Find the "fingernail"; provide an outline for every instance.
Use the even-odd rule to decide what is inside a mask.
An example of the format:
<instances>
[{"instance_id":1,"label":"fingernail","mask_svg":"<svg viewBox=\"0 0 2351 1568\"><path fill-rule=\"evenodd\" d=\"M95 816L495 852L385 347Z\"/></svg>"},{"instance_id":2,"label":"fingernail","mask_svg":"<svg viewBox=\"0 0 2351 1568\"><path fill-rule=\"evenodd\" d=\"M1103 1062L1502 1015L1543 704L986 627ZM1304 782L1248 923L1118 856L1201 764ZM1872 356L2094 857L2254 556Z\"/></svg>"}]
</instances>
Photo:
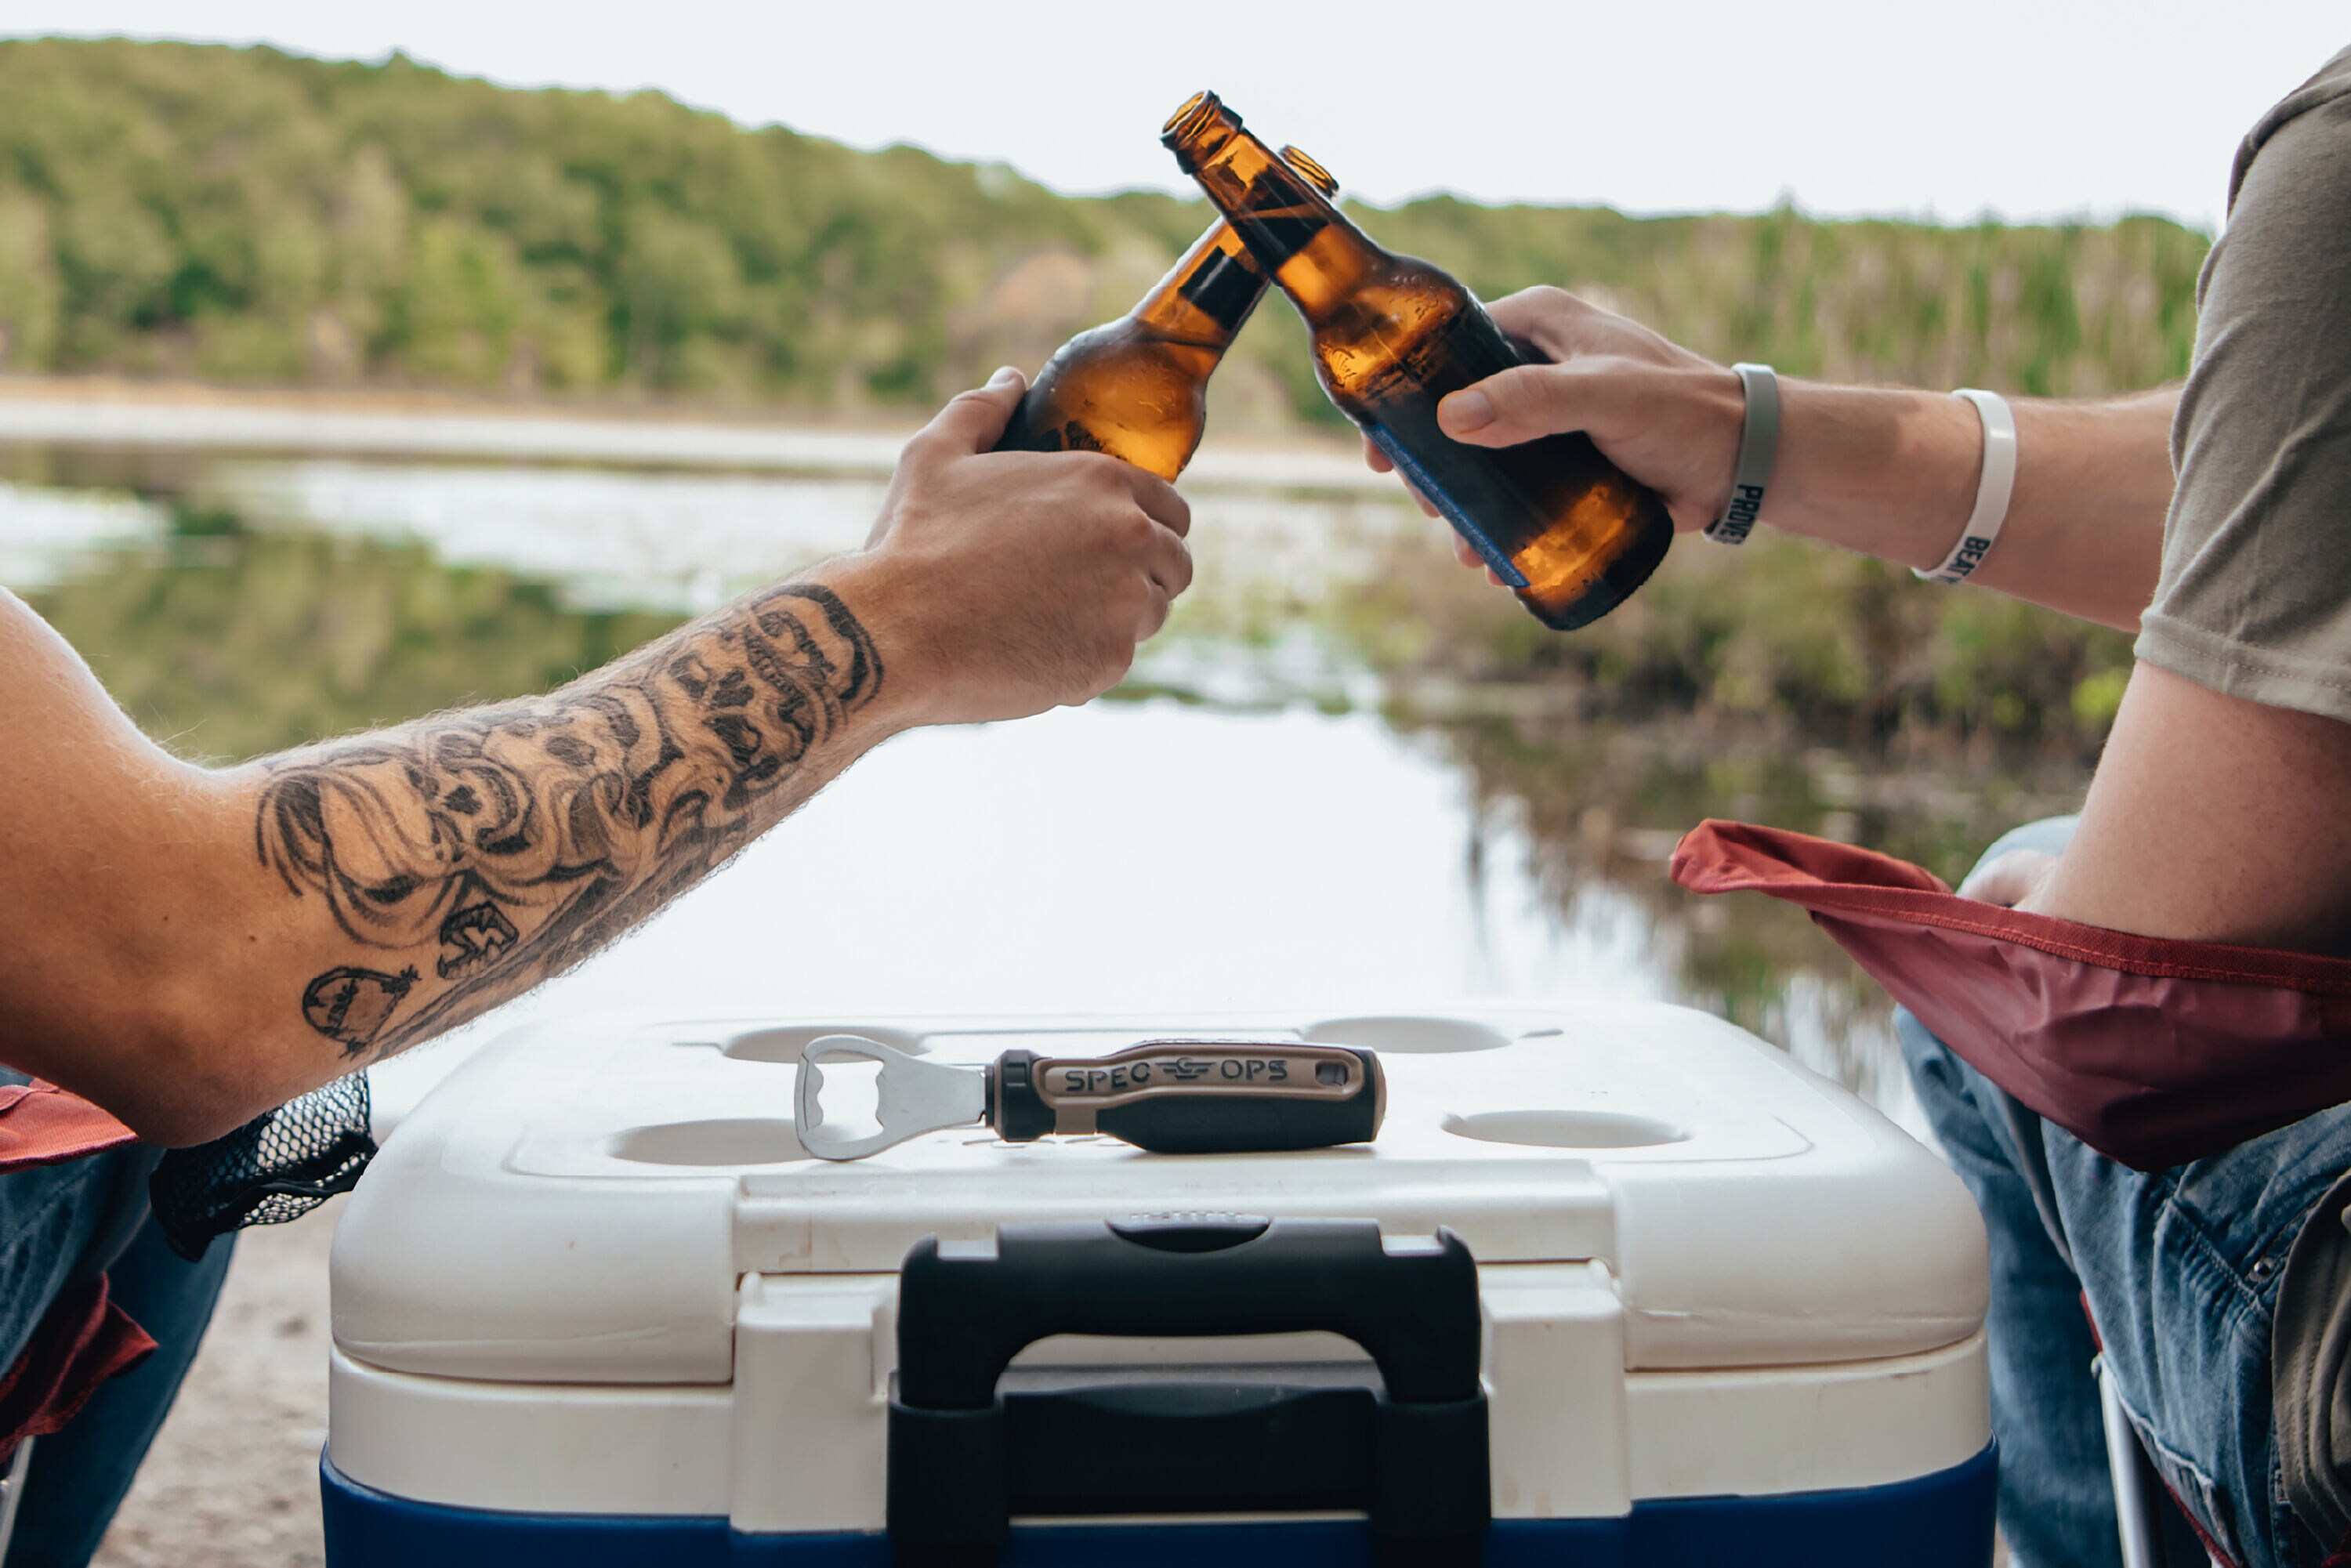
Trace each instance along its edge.
<instances>
[{"instance_id":1,"label":"fingernail","mask_svg":"<svg viewBox=\"0 0 2351 1568\"><path fill-rule=\"evenodd\" d=\"M1456 392L1442 401L1439 411L1441 423L1449 433L1461 434L1474 432L1493 423L1496 413L1489 398L1483 392L1473 388Z\"/></svg>"},{"instance_id":2,"label":"fingernail","mask_svg":"<svg viewBox=\"0 0 2351 1568\"><path fill-rule=\"evenodd\" d=\"M1005 384L1019 379L1020 372L1015 366L1005 365L998 368L990 377L987 385L991 387Z\"/></svg>"}]
</instances>

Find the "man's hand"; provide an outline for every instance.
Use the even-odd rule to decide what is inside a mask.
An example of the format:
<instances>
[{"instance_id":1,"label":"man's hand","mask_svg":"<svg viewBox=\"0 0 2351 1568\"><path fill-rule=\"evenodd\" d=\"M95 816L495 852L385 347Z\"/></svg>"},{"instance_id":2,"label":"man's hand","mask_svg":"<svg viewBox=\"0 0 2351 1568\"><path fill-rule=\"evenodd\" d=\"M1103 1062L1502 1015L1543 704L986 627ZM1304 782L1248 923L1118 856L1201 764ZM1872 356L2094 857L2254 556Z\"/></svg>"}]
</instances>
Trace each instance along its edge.
<instances>
[{"instance_id":1,"label":"man's hand","mask_svg":"<svg viewBox=\"0 0 2351 1568\"><path fill-rule=\"evenodd\" d=\"M1958 895L2032 913L2037 911L2035 900L2044 891L2060 862L2058 857L2037 850L2013 849L1976 868L1957 890Z\"/></svg>"},{"instance_id":2,"label":"man's hand","mask_svg":"<svg viewBox=\"0 0 2351 1568\"><path fill-rule=\"evenodd\" d=\"M1508 371L1445 398L1437 412L1441 429L1456 441L1484 447L1506 447L1562 432L1583 431L1624 471L1662 495L1679 531L1701 529L1719 516L1729 496L1743 418L1743 393L1736 373L1631 321L1554 287L1525 289L1490 306L1490 313L1504 332L1552 362ZM1392 471L1387 458L1367 442L1366 460L1376 472ZM1465 566L1483 564L1466 541L1455 541Z\"/></svg>"},{"instance_id":3,"label":"man's hand","mask_svg":"<svg viewBox=\"0 0 2351 1568\"><path fill-rule=\"evenodd\" d=\"M1098 696L1124 676L1139 643L1157 632L1192 577L1186 503L1162 479L1106 455L991 452L1025 389L1019 373L1007 368L984 388L957 396L906 447L865 552L824 573L872 631L907 706L897 716L905 723L949 723L1019 717Z\"/></svg>"},{"instance_id":4,"label":"man's hand","mask_svg":"<svg viewBox=\"0 0 2351 1568\"><path fill-rule=\"evenodd\" d=\"M1503 331L1552 362L1509 371L1449 396L1438 407L1439 424L1447 434L1468 444L1502 448L1565 431L1583 431L1617 466L1666 498L1678 531L1700 530L1718 517L1728 501L1744 413L1743 392L1736 373L1632 321L1554 287L1535 287L1497 301L1490 312Z\"/></svg>"}]
</instances>

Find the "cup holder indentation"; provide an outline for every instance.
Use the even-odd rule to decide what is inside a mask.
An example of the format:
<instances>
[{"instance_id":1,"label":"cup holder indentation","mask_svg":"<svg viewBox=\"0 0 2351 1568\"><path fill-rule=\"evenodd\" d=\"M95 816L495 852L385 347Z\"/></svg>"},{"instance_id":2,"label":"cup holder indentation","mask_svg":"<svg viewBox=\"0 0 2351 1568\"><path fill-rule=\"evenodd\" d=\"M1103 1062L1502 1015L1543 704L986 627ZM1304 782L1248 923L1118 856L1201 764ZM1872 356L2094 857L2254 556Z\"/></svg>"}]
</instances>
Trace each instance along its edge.
<instances>
[{"instance_id":1,"label":"cup holder indentation","mask_svg":"<svg viewBox=\"0 0 2351 1568\"><path fill-rule=\"evenodd\" d=\"M854 1025L825 1025L755 1029L735 1034L724 1041L723 1053L730 1059L784 1064L798 1063L809 1043L830 1035L852 1034L867 1038L910 1054L924 1054L928 1048L921 1036L906 1030Z\"/></svg>"},{"instance_id":2,"label":"cup holder indentation","mask_svg":"<svg viewBox=\"0 0 2351 1568\"><path fill-rule=\"evenodd\" d=\"M1682 1142L1690 1136L1686 1129L1655 1118L1607 1111L1540 1109L1447 1115L1441 1125L1445 1131L1458 1136L1490 1143L1577 1150L1636 1148Z\"/></svg>"},{"instance_id":3,"label":"cup holder indentation","mask_svg":"<svg viewBox=\"0 0 2351 1568\"><path fill-rule=\"evenodd\" d=\"M1301 1031L1301 1038L1309 1043L1364 1047L1386 1054L1449 1053L1499 1049L1511 1044L1511 1038L1491 1025L1458 1019L1431 1016L1384 1015L1338 1019L1318 1021Z\"/></svg>"},{"instance_id":4,"label":"cup holder indentation","mask_svg":"<svg viewBox=\"0 0 2351 1568\"><path fill-rule=\"evenodd\" d=\"M810 1159L790 1120L766 1118L739 1118L659 1124L629 1129L610 1139L607 1151L615 1158L653 1165L711 1167L755 1166L794 1162Z\"/></svg>"}]
</instances>

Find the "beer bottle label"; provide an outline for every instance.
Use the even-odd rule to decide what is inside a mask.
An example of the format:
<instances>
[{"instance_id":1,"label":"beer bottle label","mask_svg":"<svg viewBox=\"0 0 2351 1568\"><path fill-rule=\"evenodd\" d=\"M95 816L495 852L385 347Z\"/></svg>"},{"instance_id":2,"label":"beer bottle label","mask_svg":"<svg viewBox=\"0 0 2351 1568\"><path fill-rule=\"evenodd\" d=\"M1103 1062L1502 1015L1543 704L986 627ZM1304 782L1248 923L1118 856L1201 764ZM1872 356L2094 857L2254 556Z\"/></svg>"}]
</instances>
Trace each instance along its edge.
<instances>
[{"instance_id":1,"label":"beer bottle label","mask_svg":"<svg viewBox=\"0 0 2351 1568\"><path fill-rule=\"evenodd\" d=\"M1330 209L1316 206L1282 188L1279 181L1270 181L1262 187L1253 187L1245 193L1233 220L1259 261L1268 268L1277 268L1305 248L1332 221Z\"/></svg>"},{"instance_id":2,"label":"beer bottle label","mask_svg":"<svg viewBox=\"0 0 2351 1568\"><path fill-rule=\"evenodd\" d=\"M1468 542L1504 584L1513 589L1526 589L1531 581L1416 456L1381 423L1369 421L1364 426L1367 434L1419 494L1438 508L1461 538Z\"/></svg>"},{"instance_id":3,"label":"beer bottle label","mask_svg":"<svg viewBox=\"0 0 2351 1568\"><path fill-rule=\"evenodd\" d=\"M1236 331L1250 313L1266 287L1266 277L1251 263L1219 250L1185 279L1179 291L1184 298L1228 331Z\"/></svg>"}]
</instances>

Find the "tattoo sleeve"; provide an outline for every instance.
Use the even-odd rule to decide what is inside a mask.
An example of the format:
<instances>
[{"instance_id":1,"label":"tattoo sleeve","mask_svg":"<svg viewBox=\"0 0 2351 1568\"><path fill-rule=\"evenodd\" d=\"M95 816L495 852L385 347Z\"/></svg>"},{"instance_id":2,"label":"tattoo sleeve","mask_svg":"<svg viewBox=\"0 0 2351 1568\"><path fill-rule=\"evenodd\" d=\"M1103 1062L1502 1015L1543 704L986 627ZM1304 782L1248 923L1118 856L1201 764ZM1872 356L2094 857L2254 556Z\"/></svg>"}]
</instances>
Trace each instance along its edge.
<instances>
[{"instance_id":1,"label":"tattoo sleeve","mask_svg":"<svg viewBox=\"0 0 2351 1568\"><path fill-rule=\"evenodd\" d=\"M361 951L310 980L298 1002L308 1025L355 1061L384 1056L457 1024L576 964L706 874L823 781L810 761L881 690L883 666L868 632L829 589L799 583L767 590L549 695L430 718L396 731L328 744L269 761L257 810L256 851L298 897L322 897L341 934Z\"/></svg>"}]
</instances>

